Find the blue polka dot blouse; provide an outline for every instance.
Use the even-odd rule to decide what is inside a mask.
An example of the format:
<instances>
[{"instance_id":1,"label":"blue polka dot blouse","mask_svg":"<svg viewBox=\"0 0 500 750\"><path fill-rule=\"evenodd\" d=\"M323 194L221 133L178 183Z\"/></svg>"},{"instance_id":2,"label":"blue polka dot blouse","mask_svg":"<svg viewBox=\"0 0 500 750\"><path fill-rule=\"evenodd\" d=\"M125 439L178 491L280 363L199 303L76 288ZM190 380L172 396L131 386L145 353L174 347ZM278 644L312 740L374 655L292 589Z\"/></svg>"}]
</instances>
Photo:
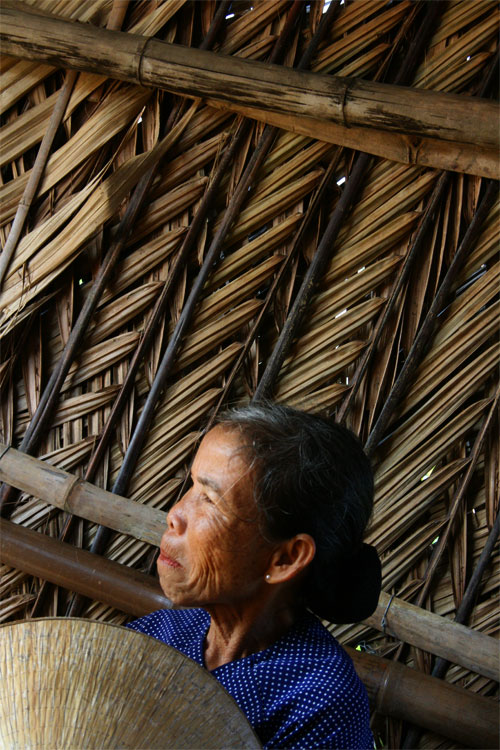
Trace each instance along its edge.
<instances>
[{"instance_id":1,"label":"blue polka dot blouse","mask_svg":"<svg viewBox=\"0 0 500 750\"><path fill-rule=\"evenodd\" d=\"M355 671L351 660L335 639L316 617L306 612L303 617L282 637L269 648L216 668L212 673L222 685L235 699L266 748L339 748L373 750L374 744L369 725L369 707L366 692ZM129 627L169 644L204 667L203 649L205 637L210 624L210 615L202 609L160 610L130 623Z\"/></svg>"}]
</instances>

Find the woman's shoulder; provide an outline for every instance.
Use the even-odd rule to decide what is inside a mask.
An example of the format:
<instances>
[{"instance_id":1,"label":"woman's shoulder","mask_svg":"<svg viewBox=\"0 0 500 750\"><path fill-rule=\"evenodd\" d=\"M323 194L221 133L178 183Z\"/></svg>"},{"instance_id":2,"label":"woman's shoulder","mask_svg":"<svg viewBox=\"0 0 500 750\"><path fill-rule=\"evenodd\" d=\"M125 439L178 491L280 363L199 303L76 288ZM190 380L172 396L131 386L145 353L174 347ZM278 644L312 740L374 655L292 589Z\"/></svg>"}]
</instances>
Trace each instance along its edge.
<instances>
[{"instance_id":1,"label":"woman's shoulder","mask_svg":"<svg viewBox=\"0 0 500 750\"><path fill-rule=\"evenodd\" d=\"M275 656L291 654L295 658L299 657L305 661L328 660L331 664L331 659L341 662L352 663L349 657L335 638L317 617L306 610L287 633L270 648Z\"/></svg>"},{"instance_id":2,"label":"woman's shoulder","mask_svg":"<svg viewBox=\"0 0 500 750\"><path fill-rule=\"evenodd\" d=\"M129 623L126 627L151 636L184 652L187 646L194 639L197 643L202 634L204 636L210 622L209 614L203 609L163 609L156 611Z\"/></svg>"}]
</instances>

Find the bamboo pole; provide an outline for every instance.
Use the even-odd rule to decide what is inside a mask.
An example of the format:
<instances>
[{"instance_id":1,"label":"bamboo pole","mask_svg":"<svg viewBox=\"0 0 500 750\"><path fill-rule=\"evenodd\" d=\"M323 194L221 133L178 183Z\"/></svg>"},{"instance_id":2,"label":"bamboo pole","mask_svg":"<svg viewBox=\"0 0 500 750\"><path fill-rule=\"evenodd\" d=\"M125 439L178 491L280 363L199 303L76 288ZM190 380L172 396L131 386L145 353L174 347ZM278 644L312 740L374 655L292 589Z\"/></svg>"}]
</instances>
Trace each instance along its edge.
<instances>
[{"instance_id":1,"label":"bamboo pole","mask_svg":"<svg viewBox=\"0 0 500 750\"><path fill-rule=\"evenodd\" d=\"M60 509L96 523L104 524L123 534L130 535L147 543L158 547L166 524L166 513L157 509L146 506L98 487L47 463L0 443L0 479L25 492L41 499Z\"/></svg>"},{"instance_id":2,"label":"bamboo pole","mask_svg":"<svg viewBox=\"0 0 500 750\"><path fill-rule=\"evenodd\" d=\"M1 40L5 54L95 72L148 86L154 86L190 97L201 98L250 117L255 117L276 126L339 143L339 136L355 128L362 129L358 146L367 152L373 139L383 133L403 134L400 144L406 154L406 160L416 161L421 148L420 139L433 139L437 142L453 144L450 151L443 150L447 163L432 165L456 170L462 146L472 158L496 158L499 141L497 104L477 98L305 72L170 44L136 35L110 31L57 18L41 16L17 8L3 7L0 13ZM313 122L323 127L310 130Z\"/></svg>"},{"instance_id":3,"label":"bamboo pole","mask_svg":"<svg viewBox=\"0 0 500 750\"><path fill-rule=\"evenodd\" d=\"M367 689L371 704L382 714L409 721L438 734L453 739L468 748L498 748L499 737L498 716L498 704L494 698L485 698L402 665L380 657L346 648L353 661L357 672Z\"/></svg>"},{"instance_id":4,"label":"bamboo pole","mask_svg":"<svg viewBox=\"0 0 500 750\"><path fill-rule=\"evenodd\" d=\"M348 648L356 669L367 690L372 702L381 713L419 723L423 727L464 743L467 747L497 748L497 703L492 699L484 698L411 669L365 653L361 653ZM37 576L46 578L56 584L136 616L141 616L160 608L167 608L172 605L162 594L157 580L128 567L2 519L0 519L0 554L3 562Z\"/></svg>"},{"instance_id":5,"label":"bamboo pole","mask_svg":"<svg viewBox=\"0 0 500 750\"><path fill-rule=\"evenodd\" d=\"M447 659L452 662L495 681L500 681L500 656L497 640L449 619L428 611L382 591L374 614L365 620L364 624L406 643ZM444 657L445 650L449 655Z\"/></svg>"},{"instance_id":6,"label":"bamboo pole","mask_svg":"<svg viewBox=\"0 0 500 750\"><path fill-rule=\"evenodd\" d=\"M467 587L454 619L454 624L467 622L470 613L472 609L483 578L483 575L488 564L500 531L500 510L495 521ZM402 746L403 750L410 750L418 745L421 732L419 727L413 724L409 729ZM450 664L449 660L441 656L436 661L431 673L432 677L440 679L444 677ZM497 664L500 658L498 643L491 664ZM494 678L498 683L500 679L498 672Z\"/></svg>"},{"instance_id":7,"label":"bamboo pole","mask_svg":"<svg viewBox=\"0 0 500 750\"><path fill-rule=\"evenodd\" d=\"M4 519L0 519L0 559L5 564L72 591L78 591L83 595L135 616L142 616L158 609L171 607L171 603L163 594L157 580L134 569L78 548L54 538L13 523Z\"/></svg>"},{"instance_id":8,"label":"bamboo pole","mask_svg":"<svg viewBox=\"0 0 500 750\"><path fill-rule=\"evenodd\" d=\"M166 524L166 513L96 487L63 470L0 443L0 478L21 490L40 498L54 506L95 523L100 523L121 533L129 535L158 547ZM499 665L498 644L494 639L382 592L376 612L364 622L368 625L413 645L450 660L489 678L499 680ZM32 536L22 537L22 548L12 565L24 571L24 555L30 540L36 545L43 543L44 535L32 531ZM10 539L18 527L22 531L24 527L14 525L14 530L9 527ZM37 546L30 551L30 558L36 558ZM53 560L57 569L66 563ZM60 541L62 553L69 546ZM46 568L48 580L52 580L50 569Z\"/></svg>"}]
</instances>

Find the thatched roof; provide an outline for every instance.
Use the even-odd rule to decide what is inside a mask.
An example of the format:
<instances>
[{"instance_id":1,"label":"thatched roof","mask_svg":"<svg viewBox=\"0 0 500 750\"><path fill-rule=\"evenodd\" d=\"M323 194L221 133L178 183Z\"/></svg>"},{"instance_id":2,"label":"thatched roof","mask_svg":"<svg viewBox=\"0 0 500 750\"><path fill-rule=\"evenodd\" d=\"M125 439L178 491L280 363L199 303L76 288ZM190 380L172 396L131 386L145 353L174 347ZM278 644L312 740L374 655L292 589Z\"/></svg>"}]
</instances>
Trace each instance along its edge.
<instances>
[{"instance_id":1,"label":"thatched roof","mask_svg":"<svg viewBox=\"0 0 500 750\"><path fill-rule=\"evenodd\" d=\"M1 217L0 374L2 388L0 441L147 508L165 512L178 495L201 434L217 410L262 394L343 420L363 438L376 470L376 505L368 537L382 556L385 594L446 619L458 618L476 634L498 637L498 548L494 546L499 500L498 383L498 206L496 188L498 143L492 142L492 97L497 89L498 6L485 0L424 3L365 0L334 2L175 0L30 0L34 28L13 21L23 3L13 4L11 54L2 59ZM68 514L19 482L22 492L4 491L3 515L18 525L90 550L96 537L96 524ZM67 615L73 594L28 572L21 559L2 567L2 621L41 615ZM430 653L401 643L407 636L383 634L379 615L369 623L335 629L338 638L430 673L434 664ZM155 549L133 529L125 535L118 518L96 553L142 573L151 572ZM42 26L53 15L85 24L84 35L95 35L95 52L58 47L55 30L44 54ZM497 694L494 681L458 661L446 671L446 680L481 695ZM107 26L110 31L140 35L139 79L112 66L132 67L122 37L104 37L102 57L98 33ZM184 46L194 71L160 61L161 50L144 42L150 37ZM123 624L131 612L87 599L79 609L81 616ZM27 190L43 136L52 127L55 134L31 197ZM379 722L375 726L391 747L400 747L400 724ZM221 24L204 57L197 56L218 10ZM314 78L287 77L284 67L296 68L309 47L311 56L302 63ZM254 75L255 88L237 95L234 75ZM201 84L193 61L214 65L214 76ZM425 733L418 747L459 747ZM332 90L332 110L324 112L317 97ZM414 94L420 105L404 120L402 112ZM8 478L7 452L0 460L0 478ZM297 94L300 81L310 81L310 90ZM225 54L228 72L216 69ZM250 66L272 60L278 67Z\"/></svg>"}]
</instances>

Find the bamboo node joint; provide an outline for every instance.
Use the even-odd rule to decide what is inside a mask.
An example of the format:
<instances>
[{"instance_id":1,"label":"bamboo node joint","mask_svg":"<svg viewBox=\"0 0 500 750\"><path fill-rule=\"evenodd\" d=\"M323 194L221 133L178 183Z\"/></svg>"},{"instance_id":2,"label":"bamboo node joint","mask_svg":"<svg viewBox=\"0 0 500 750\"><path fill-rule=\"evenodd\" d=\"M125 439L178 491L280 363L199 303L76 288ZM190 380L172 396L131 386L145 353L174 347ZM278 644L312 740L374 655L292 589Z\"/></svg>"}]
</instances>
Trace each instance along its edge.
<instances>
[{"instance_id":1,"label":"bamboo node joint","mask_svg":"<svg viewBox=\"0 0 500 750\"><path fill-rule=\"evenodd\" d=\"M136 74L139 85L142 86L144 85L142 80L141 73L142 63L145 53L146 49L148 45L151 40L151 37L148 37L142 44L136 54L137 61Z\"/></svg>"},{"instance_id":2,"label":"bamboo node joint","mask_svg":"<svg viewBox=\"0 0 500 750\"><path fill-rule=\"evenodd\" d=\"M67 482L64 493L58 506L66 512L73 513L70 507L67 507L67 503L76 485L81 482L80 477L76 476L71 476L70 480Z\"/></svg>"},{"instance_id":3,"label":"bamboo node joint","mask_svg":"<svg viewBox=\"0 0 500 750\"><path fill-rule=\"evenodd\" d=\"M350 84L345 82L341 97L341 111L343 123L344 127L350 128L346 118L345 109L347 95L349 88Z\"/></svg>"}]
</instances>

